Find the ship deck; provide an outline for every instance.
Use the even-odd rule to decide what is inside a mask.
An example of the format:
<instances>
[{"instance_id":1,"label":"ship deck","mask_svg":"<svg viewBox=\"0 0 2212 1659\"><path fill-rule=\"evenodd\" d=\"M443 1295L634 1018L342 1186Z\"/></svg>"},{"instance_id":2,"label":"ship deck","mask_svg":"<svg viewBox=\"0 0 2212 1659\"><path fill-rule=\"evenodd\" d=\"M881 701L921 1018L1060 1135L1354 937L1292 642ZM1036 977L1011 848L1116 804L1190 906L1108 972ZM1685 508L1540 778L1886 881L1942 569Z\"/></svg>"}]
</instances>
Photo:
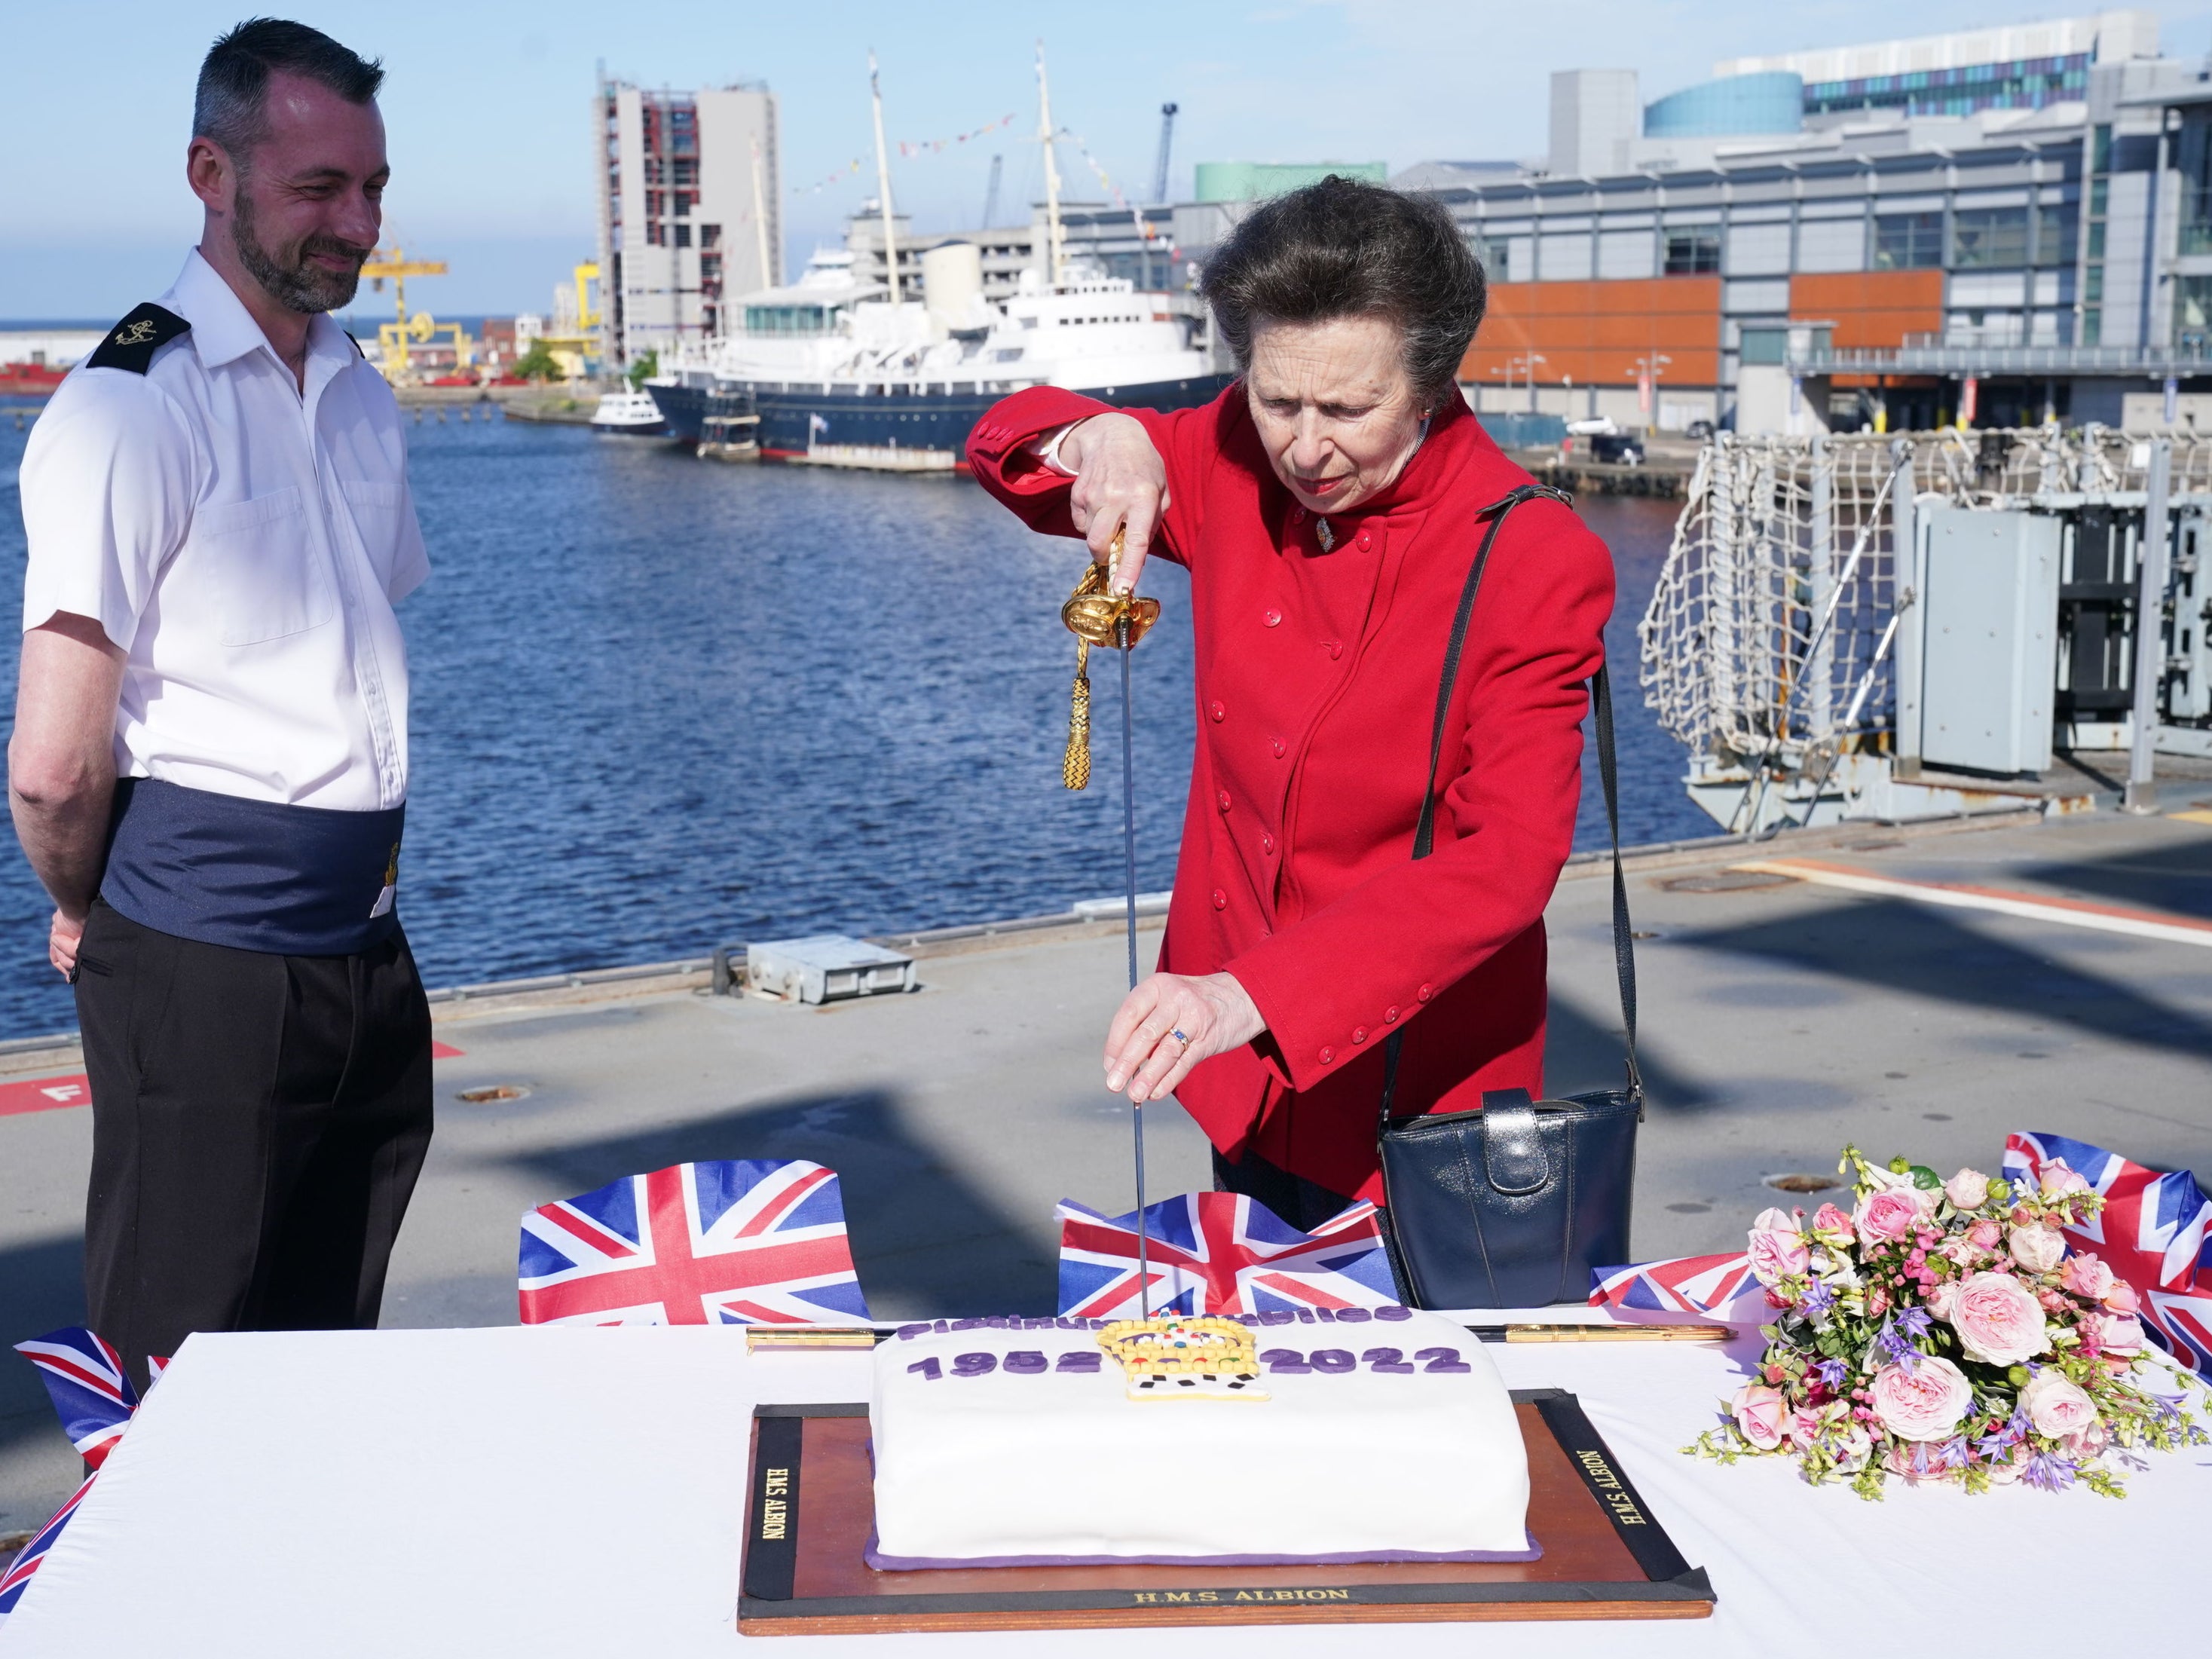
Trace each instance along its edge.
<instances>
[{"instance_id":1,"label":"ship deck","mask_svg":"<svg viewBox=\"0 0 2212 1659\"><path fill-rule=\"evenodd\" d=\"M1845 1140L1874 1155L1994 1170L2008 1129L2055 1128L2156 1164L2212 1170L2212 781L2166 786L2167 813L1812 832L1763 844L1694 844L1632 858L1650 1115L1638 1170L1636 1253L1649 1257L1729 1248L1781 1172L1830 1172ZM814 1008L710 994L696 966L441 999L437 1036L461 1053L436 1065L441 1125L394 1262L385 1321L396 1327L512 1322L517 1215L532 1205L683 1158L811 1157L840 1170L862 1279L878 1315L1051 1309L1058 1198L1121 1210L1129 1204L1127 1109L1099 1086L1098 1043L1125 975L1120 927L1073 921L923 941L918 993ZM9 1341L82 1318L78 1231L90 1145L89 1112L69 1107L0 1115L0 1327ZM1605 1086L1620 1076L1604 866L1575 864L1553 901L1552 1087ZM0 1534L38 1525L74 1486L76 1466L27 1365L0 1365ZM1172 1105L1147 1109L1151 1193L1162 1197L1207 1182L1203 1141ZM49 1080L82 1069L72 1046L21 1047L0 1057L7 1078ZM1824 880L1729 872L1750 859L1824 866ZM1826 884L1837 868L1892 884L1876 892ZM1958 886L2009 896L2014 915Z\"/></svg>"}]
</instances>

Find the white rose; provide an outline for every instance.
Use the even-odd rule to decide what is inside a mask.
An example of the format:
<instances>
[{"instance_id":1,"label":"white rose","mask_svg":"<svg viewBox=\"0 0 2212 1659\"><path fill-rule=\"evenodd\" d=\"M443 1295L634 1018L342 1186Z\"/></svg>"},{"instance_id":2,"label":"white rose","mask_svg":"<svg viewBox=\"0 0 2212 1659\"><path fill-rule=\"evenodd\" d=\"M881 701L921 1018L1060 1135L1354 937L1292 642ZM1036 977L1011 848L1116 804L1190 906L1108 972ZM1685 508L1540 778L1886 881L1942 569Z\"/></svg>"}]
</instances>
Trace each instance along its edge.
<instances>
[{"instance_id":1,"label":"white rose","mask_svg":"<svg viewBox=\"0 0 2212 1659\"><path fill-rule=\"evenodd\" d=\"M2014 1261L2032 1273L2040 1273L2055 1269L2064 1257L2065 1245L2063 1236L2057 1229L2039 1224L2014 1227L2008 1235L2008 1250Z\"/></svg>"},{"instance_id":2,"label":"white rose","mask_svg":"<svg viewBox=\"0 0 2212 1659\"><path fill-rule=\"evenodd\" d=\"M1980 1172L1963 1168L1944 1184L1944 1192L1954 1206L1962 1211L1975 1210L1986 1201L1989 1190L1989 1178Z\"/></svg>"}]
</instances>

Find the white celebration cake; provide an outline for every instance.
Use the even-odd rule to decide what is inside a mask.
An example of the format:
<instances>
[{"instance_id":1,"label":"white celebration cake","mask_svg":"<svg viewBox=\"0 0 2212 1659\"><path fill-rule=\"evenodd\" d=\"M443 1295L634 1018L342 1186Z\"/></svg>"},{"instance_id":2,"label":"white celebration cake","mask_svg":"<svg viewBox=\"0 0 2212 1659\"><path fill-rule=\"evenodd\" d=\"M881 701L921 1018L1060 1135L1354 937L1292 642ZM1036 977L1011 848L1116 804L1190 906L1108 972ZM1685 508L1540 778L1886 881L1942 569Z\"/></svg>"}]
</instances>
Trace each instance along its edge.
<instances>
[{"instance_id":1,"label":"white celebration cake","mask_svg":"<svg viewBox=\"0 0 2212 1659\"><path fill-rule=\"evenodd\" d=\"M1183 1562L1216 1565L1533 1559L1540 1553L1527 1534L1528 1461L1510 1395L1482 1346L1464 1328L1430 1312L1389 1308L1121 1322L1010 1317L908 1324L876 1347L871 1418L876 1530L867 1559L878 1569Z\"/></svg>"}]
</instances>

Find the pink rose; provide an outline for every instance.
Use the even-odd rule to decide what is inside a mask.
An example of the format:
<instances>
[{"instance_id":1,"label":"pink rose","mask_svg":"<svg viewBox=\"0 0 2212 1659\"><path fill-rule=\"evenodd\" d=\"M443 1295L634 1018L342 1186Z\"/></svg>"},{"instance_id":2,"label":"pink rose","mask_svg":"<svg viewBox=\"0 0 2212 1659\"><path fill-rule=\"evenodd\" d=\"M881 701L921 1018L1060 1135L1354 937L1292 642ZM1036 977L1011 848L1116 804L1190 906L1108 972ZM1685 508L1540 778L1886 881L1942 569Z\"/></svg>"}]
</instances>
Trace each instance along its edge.
<instances>
[{"instance_id":1,"label":"pink rose","mask_svg":"<svg viewBox=\"0 0 2212 1659\"><path fill-rule=\"evenodd\" d=\"M1955 1328L1966 1357L1985 1364L2009 1368L2051 1348L2045 1310L2027 1287L2008 1274L1986 1271L1968 1276L1960 1285L1947 1321Z\"/></svg>"},{"instance_id":2,"label":"pink rose","mask_svg":"<svg viewBox=\"0 0 2212 1659\"><path fill-rule=\"evenodd\" d=\"M2074 1255L2066 1261L2062 1283L2065 1289L2089 1301L2101 1301L2111 1290L2116 1279L2112 1269L2092 1253Z\"/></svg>"},{"instance_id":3,"label":"pink rose","mask_svg":"<svg viewBox=\"0 0 2212 1659\"><path fill-rule=\"evenodd\" d=\"M1926 1304L1932 1316L1939 1320L1948 1321L1958 1299L1960 1287L1958 1280L1944 1279L1938 1282L1926 1297Z\"/></svg>"},{"instance_id":4,"label":"pink rose","mask_svg":"<svg viewBox=\"0 0 2212 1659\"><path fill-rule=\"evenodd\" d=\"M1790 1413L1780 1390L1762 1384L1751 1382L1740 1390L1731 1403L1731 1409L1743 1437L1759 1450L1773 1450L1782 1443L1783 1427Z\"/></svg>"},{"instance_id":5,"label":"pink rose","mask_svg":"<svg viewBox=\"0 0 2212 1659\"><path fill-rule=\"evenodd\" d=\"M1914 1442L1936 1442L1948 1439L1972 1405L1972 1386L1962 1372L1947 1358L1923 1356L1910 1373L1900 1364L1885 1364L1875 1372L1870 1389L1873 1409L1884 1428L1900 1439Z\"/></svg>"},{"instance_id":6,"label":"pink rose","mask_svg":"<svg viewBox=\"0 0 2212 1659\"><path fill-rule=\"evenodd\" d=\"M1801 1410L1790 1413L1783 1425L1783 1433L1789 1441L1801 1449L1808 1447L1818 1438L1822 1425L1817 1415Z\"/></svg>"},{"instance_id":7,"label":"pink rose","mask_svg":"<svg viewBox=\"0 0 2212 1659\"><path fill-rule=\"evenodd\" d=\"M2063 1260L2065 1247L2063 1237L2057 1229L2039 1224L2014 1227L2008 1237L2008 1249L2014 1261L2031 1273L2041 1273L2053 1269Z\"/></svg>"},{"instance_id":8,"label":"pink rose","mask_svg":"<svg viewBox=\"0 0 2212 1659\"><path fill-rule=\"evenodd\" d=\"M2036 1432L2054 1438L2081 1433L2100 1421L2096 1405L2086 1392L2053 1369L2039 1371L2020 1392L2019 1403L2027 1412Z\"/></svg>"},{"instance_id":9,"label":"pink rose","mask_svg":"<svg viewBox=\"0 0 2212 1659\"><path fill-rule=\"evenodd\" d=\"M2090 1425L2083 1430L2062 1437L2060 1443L2062 1451L2069 1458L2079 1461L2097 1455L2105 1449L2110 1437L2100 1421Z\"/></svg>"},{"instance_id":10,"label":"pink rose","mask_svg":"<svg viewBox=\"0 0 2212 1659\"><path fill-rule=\"evenodd\" d=\"M1988 1218L1976 1220L1968 1229L1966 1237L1976 1247L1984 1250L1994 1250L2002 1240L2002 1231L1996 1221Z\"/></svg>"},{"instance_id":11,"label":"pink rose","mask_svg":"<svg viewBox=\"0 0 2212 1659\"><path fill-rule=\"evenodd\" d=\"M1977 1209L1987 1200L1990 1179L1983 1173L1963 1168L1944 1184L1944 1193L1957 1209L1963 1211Z\"/></svg>"},{"instance_id":12,"label":"pink rose","mask_svg":"<svg viewBox=\"0 0 2212 1659\"><path fill-rule=\"evenodd\" d=\"M1791 1216L1778 1208L1769 1208L1758 1216L1748 1236L1748 1256L1752 1273L1761 1285L1772 1287L1784 1277L1805 1273L1809 1261L1809 1251Z\"/></svg>"},{"instance_id":13,"label":"pink rose","mask_svg":"<svg viewBox=\"0 0 2212 1659\"><path fill-rule=\"evenodd\" d=\"M2044 1164L2039 1173L2039 1187L2042 1196L2047 1200L2055 1199L2069 1194L2090 1193L2093 1189L2082 1176L2071 1170L2063 1159L2055 1159Z\"/></svg>"},{"instance_id":14,"label":"pink rose","mask_svg":"<svg viewBox=\"0 0 2212 1659\"><path fill-rule=\"evenodd\" d=\"M2107 1354L2137 1355L2142 1351L2146 1340L2140 1321L2132 1314L2104 1313L2092 1316L2087 1322L2093 1324L2100 1349Z\"/></svg>"},{"instance_id":15,"label":"pink rose","mask_svg":"<svg viewBox=\"0 0 2212 1659\"><path fill-rule=\"evenodd\" d=\"M2117 1279L2102 1298L2103 1306L2110 1312L2131 1316L2140 1311L2140 1304L2137 1293L2127 1281Z\"/></svg>"},{"instance_id":16,"label":"pink rose","mask_svg":"<svg viewBox=\"0 0 2212 1659\"><path fill-rule=\"evenodd\" d=\"M1822 1242L1841 1248L1848 1247L1853 1240L1853 1224L1850 1215L1832 1203L1823 1203L1812 1219L1812 1231Z\"/></svg>"},{"instance_id":17,"label":"pink rose","mask_svg":"<svg viewBox=\"0 0 2212 1659\"><path fill-rule=\"evenodd\" d=\"M1872 1192L1860 1200L1854 1213L1854 1224L1860 1242L1870 1249L1909 1237L1923 1212L1912 1190L1889 1189Z\"/></svg>"}]
</instances>

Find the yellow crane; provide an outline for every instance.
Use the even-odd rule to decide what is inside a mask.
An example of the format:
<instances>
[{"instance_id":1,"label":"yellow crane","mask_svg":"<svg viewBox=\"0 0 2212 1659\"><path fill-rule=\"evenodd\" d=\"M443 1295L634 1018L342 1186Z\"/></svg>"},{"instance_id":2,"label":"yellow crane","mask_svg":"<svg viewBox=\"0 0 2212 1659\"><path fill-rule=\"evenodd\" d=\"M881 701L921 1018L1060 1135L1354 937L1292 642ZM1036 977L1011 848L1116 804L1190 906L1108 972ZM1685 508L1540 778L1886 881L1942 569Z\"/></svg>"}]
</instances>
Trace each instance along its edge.
<instances>
[{"instance_id":1,"label":"yellow crane","mask_svg":"<svg viewBox=\"0 0 2212 1659\"><path fill-rule=\"evenodd\" d=\"M599 354L599 343L594 337L601 322L600 307L594 303L594 289L600 280L600 270L596 261L586 261L573 266L574 312L562 310L556 313L555 331L538 337L566 378L575 379L584 374L586 358Z\"/></svg>"},{"instance_id":2,"label":"yellow crane","mask_svg":"<svg viewBox=\"0 0 2212 1659\"><path fill-rule=\"evenodd\" d=\"M473 352L459 324L437 324L427 311L410 314L405 303L404 284L406 277L448 274L447 262L407 258L402 247L374 250L361 273L370 279L373 289L380 292L386 276L393 281L397 304L397 321L379 325L381 370L387 380L397 384L407 375L410 364L410 344L428 345L445 334L451 334L457 369L465 369L472 365Z\"/></svg>"}]
</instances>

